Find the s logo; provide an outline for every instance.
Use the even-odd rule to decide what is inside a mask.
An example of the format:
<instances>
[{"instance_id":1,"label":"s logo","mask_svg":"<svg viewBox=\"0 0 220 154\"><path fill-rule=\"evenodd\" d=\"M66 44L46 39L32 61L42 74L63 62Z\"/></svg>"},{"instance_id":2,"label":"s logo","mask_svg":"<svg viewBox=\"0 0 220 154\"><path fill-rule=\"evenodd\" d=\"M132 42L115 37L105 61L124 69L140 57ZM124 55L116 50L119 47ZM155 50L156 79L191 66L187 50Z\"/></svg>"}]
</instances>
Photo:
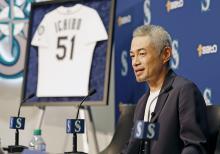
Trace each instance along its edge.
<instances>
[{"instance_id":1,"label":"s logo","mask_svg":"<svg viewBox=\"0 0 220 154\"><path fill-rule=\"evenodd\" d=\"M22 124L22 119L20 118L19 117L16 121L16 127L17 129L21 128Z\"/></svg>"},{"instance_id":2,"label":"s logo","mask_svg":"<svg viewBox=\"0 0 220 154\"><path fill-rule=\"evenodd\" d=\"M153 139L155 136L155 132L156 134L155 129L156 125L153 123L149 123L148 128L147 126L148 131L147 136L148 139Z\"/></svg>"},{"instance_id":3,"label":"s logo","mask_svg":"<svg viewBox=\"0 0 220 154\"><path fill-rule=\"evenodd\" d=\"M135 135L137 139L138 138L142 138L141 137L143 133L142 130L143 128L143 124L145 124L141 122L137 122Z\"/></svg>"},{"instance_id":4,"label":"s logo","mask_svg":"<svg viewBox=\"0 0 220 154\"><path fill-rule=\"evenodd\" d=\"M144 3L144 24L146 25L151 23L151 15L150 4L150 0L145 0Z\"/></svg>"},{"instance_id":5,"label":"s logo","mask_svg":"<svg viewBox=\"0 0 220 154\"><path fill-rule=\"evenodd\" d=\"M68 133L71 132L71 121L69 120L67 120L67 128L66 128Z\"/></svg>"},{"instance_id":6,"label":"s logo","mask_svg":"<svg viewBox=\"0 0 220 154\"><path fill-rule=\"evenodd\" d=\"M178 69L179 65L179 56L178 49L179 45L177 40L174 40L172 43L172 57L170 65L171 65L171 68L176 69Z\"/></svg>"},{"instance_id":7,"label":"s logo","mask_svg":"<svg viewBox=\"0 0 220 154\"><path fill-rule=\"evenodd\" d=\"M13 118L10 118L10 128L13 128Z\"/></svg>"},{"instance_id":8,"label":"s logo","mask_svg":"<svg viewBox=\"0 0 220 154\"><path fill-rule=\"evenodd\" d=\"M210 1L212 0L202 0L201 5L202 12L203 11L208 11L210 6Z\"/></svg>"},{"instance_id":9,"label":"s logo","mask_svg":"<svg viewBox=\"0 0 220 154\"><path fill-rule=\"evenodd\" d=\"M211 101L212 93L211 89L207 88L206 88L203 93L203 96L207 105L211 105L213 103Z\"/></svg>"},{"instance_id":10,"label":"s logo","mask_svg":"<svg viewBox=\"0 0 220 154\"><path fill-rule=\"evenodd\" d=\"M122 76L126 76L128 72L128 62L127 61L128 53L124 50L123 52L122 50L121 58L121 62L122 66L121 73Z\"/></svg>"},{"instance_id":11,"label":"s logo","mask_svg":"<svg viewBox=\"0 0 220 154\"><path fill-rule=\"evenodd\" d=\"M75 123L75 132L78 133L81 131L81 124L79 120L76 120Z\"/></svg>"}]
</instances>

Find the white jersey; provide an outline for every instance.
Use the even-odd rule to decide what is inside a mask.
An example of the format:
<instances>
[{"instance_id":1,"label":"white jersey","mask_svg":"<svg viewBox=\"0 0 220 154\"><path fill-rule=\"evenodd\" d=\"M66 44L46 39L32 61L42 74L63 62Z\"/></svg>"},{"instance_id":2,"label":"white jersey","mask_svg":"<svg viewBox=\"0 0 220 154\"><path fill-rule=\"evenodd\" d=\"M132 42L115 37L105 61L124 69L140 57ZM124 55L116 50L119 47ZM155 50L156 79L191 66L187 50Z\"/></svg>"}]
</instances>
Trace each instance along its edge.
<instances>
[{"instance_id":1,"label":"white jersey","mask_svg":"<svg viewBox=\"0 0 220 154\"><path fill-rule=\"evenodd\" d=\"M95 47L97 41L106 40L108 37L107 33L99 15L95 10L86 6L79 4L77 4L72 7L65 7L61 6L45 15L33 37L31 44L38 47L38 57L39 55L38 64L38 71L37 94L38 97L53 97L76 96L86 96L88 93L90 72L92 61L93 54Z\"/></svg>"}]
</instances>

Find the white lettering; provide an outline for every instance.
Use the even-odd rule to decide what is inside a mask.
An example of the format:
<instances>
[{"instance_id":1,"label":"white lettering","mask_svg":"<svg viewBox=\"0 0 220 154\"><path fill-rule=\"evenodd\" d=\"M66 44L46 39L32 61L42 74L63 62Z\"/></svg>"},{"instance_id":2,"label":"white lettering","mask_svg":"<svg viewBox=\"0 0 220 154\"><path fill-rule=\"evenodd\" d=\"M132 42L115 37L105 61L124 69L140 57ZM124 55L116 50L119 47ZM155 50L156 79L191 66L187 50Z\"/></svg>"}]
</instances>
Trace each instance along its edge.
<instances>
[{"instance_id":1,"label":"white lettering","mask_svg":"<svg viewBox=\"0 0 220 154\"><path fill-rule=\"evenodd\" d=\"M121 26L125 24L130 23L132 19L131 15L128 15L123 17L119 16L118 19L118 25Z\"/></svg>"},{"instance_id":2,"label":"white lettering","mask_svg":"<svg viewBox=\"0 0 220 154\"><path fill-rule=\"evenodd\" d=\"M208 11L210 6L210 0L203 0L203 2L201 2L201 7L202 11Z\"/></svg>"},{"instance_id":3,"label":"white lettering","mask_svg":"<svg viewBox=\"0 0 220 154\"><path fill-rule=\"evenodd\" d=\"M150 139L154 138L156 133L155 130L156 125L152 123L149 123L147 130L148 130L147 133L148 131L147 136L147 138Z\"/></svg>"},{"instance_id":4,"label":"white lettering","mask_svg":"<svg viewBox=\"0 0 220 154\"><path fill-rule=\"evenodd\" d=\"M145 0L144 3L144 24L146 25L151 23L151 15L150 4L150 0Z\"/></svg>"},{"instance_id":5,"label":"white lettering","mask_svg":"<svg viewBox=\"0 0 220 154\"><path fill-rule=\"evenodd\" d=\"M126 76L128 72L128 64L127 60L128 54L126 51L122 51L121 58L121 62L122 66L121 73L122 76Z\"/></svg>"},{"instance_id":6,"label":"white lettering","mask_svg":"<svg viewBox=\"0 0 220 154\"><path fill-rule=\"evenodd\" d=\"M67 132L70 132L71 130L71 121L69 119L67 122Z\"/></svg>"},{"instance_id":7,"label":"white lettering","mask_svg":"<svg viewBox=\"0 0 220 154\"><path fill-rule=\"evenodd\" d=\"M171 68L176 69L178 69L179 65L179 60L180 62L179 57L178 49L179 45L177 40L174 40L172 43L172 55L171 64Z\"/></svg>"},{"instance_id":8,"label":"white lettering","mask_svg":"<svg viewBox=\"0 0 220 154\"><path fill-rule=\"evenodd\" d=\"M20 118L19 117L16 121L16 128L19 128L17 129L21 128L22 124L22 119Z\"/></svg>"},{"instance_id":9,"label":"white lettering","mask_svg":"<svg viewBox=\"0 0 220 154\"><path fill-rule=\"evenodd\" d=\"M141 137L142 131L142 124L143 123L139 122L137 124L136 131L137 129L135 136L137 137Z\"/></svg>"},{"instance_id":10,"label":"white lettering","mask_svg":"<svg viewBox=\"0 0 220 154\"><path fill-rule=\"evenodd\" d=\"M208 54L213 53L217 53L217 50L218 48L216 44L212 45L211 47L211 45L205 46L202 47L202 54Z\"/></svg>"},{"instance_id":11,"label":"white lettering","mask_svg":"<svg viewBox=\"0 0 220 154\"><path fill-rule=\"evenodd\" d=\"M80 122L78 119L76 122L75 120L75 132L80 132L81 129Z\"/></svg>"},{"instance_id":12,"label":"white lettering","mask_svg":"<svg viewBox=\"0 0 220 154\"><path fill-rule=\"evenodd\" d=\"M206 88L203 93L203 96L206 103L206 105L210 105L213 103L211 101L212 93L211 89L207 88Z\"/></svg>"},{"instance_id":13,"label":"white lettering","mask_svg":"<svg viewBox=\"0 0 220 154\"><path fill-rule=\"evenodd\" d=\"M183 7L184 3L184 1L182 0L177 0L179 1L175 1L171 2L171 9L175 9L178 8Z\"/></svg>"}]
</instances>

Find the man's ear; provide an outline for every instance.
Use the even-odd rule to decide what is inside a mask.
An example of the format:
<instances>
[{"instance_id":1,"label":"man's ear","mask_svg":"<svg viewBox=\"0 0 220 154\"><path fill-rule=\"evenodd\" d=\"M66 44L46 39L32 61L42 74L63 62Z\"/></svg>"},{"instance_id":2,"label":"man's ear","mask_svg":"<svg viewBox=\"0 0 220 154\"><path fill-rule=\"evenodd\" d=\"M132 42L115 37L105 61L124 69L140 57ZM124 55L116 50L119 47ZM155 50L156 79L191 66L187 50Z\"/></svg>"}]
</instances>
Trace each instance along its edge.
<instances>
[{"instance_id":1,"label":"man's ear","mask_svg":"<svg viewBox=\"0 0 220 154\"><path fill-rule=\"evenodd\" d=\"M162 50L162 54L163 64L167 63L171 58L172 54L172 48L168 47L164 47L163 52Z\"/></svg>"}]
</instances>

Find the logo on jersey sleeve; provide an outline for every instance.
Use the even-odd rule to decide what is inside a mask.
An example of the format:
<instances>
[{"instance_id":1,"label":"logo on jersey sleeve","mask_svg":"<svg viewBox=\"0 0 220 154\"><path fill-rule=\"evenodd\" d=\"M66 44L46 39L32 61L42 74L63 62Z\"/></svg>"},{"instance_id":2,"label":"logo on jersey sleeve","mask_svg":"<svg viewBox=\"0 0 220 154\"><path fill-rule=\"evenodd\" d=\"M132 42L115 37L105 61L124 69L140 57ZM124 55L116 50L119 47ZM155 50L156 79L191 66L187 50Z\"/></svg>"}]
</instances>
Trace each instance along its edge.
<instances>
[{"instance_id":1,"label":"logo on jersey sleeve","mask_svg":"<svg viewBox=\"0 0 220 154\"><path fill-rule=\"evenodd\" d=\"M37 31L39 35L40 35L44 34L45 29L46 28L42 25L38 27Z\"/></svg>"}]
</instances>

